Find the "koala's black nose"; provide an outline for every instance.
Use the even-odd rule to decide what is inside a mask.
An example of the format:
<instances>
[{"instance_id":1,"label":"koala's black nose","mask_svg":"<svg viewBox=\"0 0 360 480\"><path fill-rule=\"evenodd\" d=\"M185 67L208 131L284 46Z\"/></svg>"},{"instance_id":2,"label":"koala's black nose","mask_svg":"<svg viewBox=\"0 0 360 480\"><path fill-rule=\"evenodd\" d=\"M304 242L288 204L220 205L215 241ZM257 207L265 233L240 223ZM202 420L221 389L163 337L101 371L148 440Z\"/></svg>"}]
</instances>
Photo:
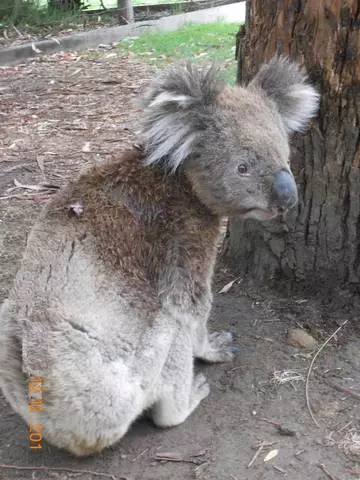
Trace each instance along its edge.
<instances>
[{"instance_id":1,"label":"koala's black nose","mask_svg":"<svg viewBox=\"0 0 360 480\"><path fill-rule=\"evenodd\" d=\"M297 188L294 177L289 171L282 169L275 173L275 180L273 185L272 200L272 204L277 207L280 211L284 211L296 205L298 200L298 195Z\"/></svg>"}]
</instances>

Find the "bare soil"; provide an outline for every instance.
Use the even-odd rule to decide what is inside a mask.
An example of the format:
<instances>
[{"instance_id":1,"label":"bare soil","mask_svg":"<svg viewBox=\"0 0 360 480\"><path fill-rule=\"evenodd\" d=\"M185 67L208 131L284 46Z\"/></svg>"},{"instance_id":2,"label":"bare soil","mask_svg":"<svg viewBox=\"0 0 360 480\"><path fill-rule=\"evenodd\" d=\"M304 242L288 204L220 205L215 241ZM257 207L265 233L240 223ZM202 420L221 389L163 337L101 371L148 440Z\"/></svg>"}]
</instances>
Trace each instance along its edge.
<instances>
[{"instance_id":1,"label":"bare soil","mask_svg":"<svg viewBox=\"0 0 360 480\"><path fill-rule=\"evenodd\" d=\"M357 295L344 291L333 291L331 297L292 295L262 291L238 281L227 293L216 293L210 329L233 330L241 350L233 364L211 365L198 364L196 368L203 370L211 383L211 394L184 424L173 429L159 430L145 418L139 420L121 442L97 457L79 460L45 443L38 452L29 450L26 425L10 408L0 396L0 479L100 479L107 478L135 480L197 479L212 480L269 480L285 478L293 480L343 480L360 478L360 344L358 322L359 303ZM150 76L149 69L131 56L121 58L116 51L96 56L90 52L82 56L59 54L25 65L0 69L0 302L6 297L24 247L28 231L51 192L51 185L59 186L85 166L128 148L136 138L138 112L132 102ZM287 330L298 327L306 329L321 345L345 320L349 320L315 359L309 382L309 401L319 426L314 425L306 405L304 378L315 352L290 346L286 340ZM235 277L226 268L219 265L213 288L217 292ZM275 449L279 452L273 459L264 462L266 455ZM248 466L261 444L262 448L252 465ZM50 470L35 470L46 465Z\"/></svg>"}]
</instances>

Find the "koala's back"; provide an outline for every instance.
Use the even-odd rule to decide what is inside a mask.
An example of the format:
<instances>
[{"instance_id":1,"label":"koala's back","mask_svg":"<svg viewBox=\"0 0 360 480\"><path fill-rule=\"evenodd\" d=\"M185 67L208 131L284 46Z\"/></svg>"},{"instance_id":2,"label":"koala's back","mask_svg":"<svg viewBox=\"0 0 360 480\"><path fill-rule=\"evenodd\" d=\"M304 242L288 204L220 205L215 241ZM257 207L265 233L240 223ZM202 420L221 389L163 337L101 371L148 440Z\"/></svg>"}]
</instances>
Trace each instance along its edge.
<instances>
[{"instance_id":1,"label":"koala's back","mask_svg":"<svg viewBox=\"0 0 360 480\"><path fill-rule=\"evenodd\" d=\"M106 360L119 355L119 351L129 349L129 343L140 336L142 329L151 324L161 308L160 302L140 262L133 258L144 248L136 248L136 242L142 242L142 223L134 221L134 214L116 198L112 199L104 180L96 169L84 173L80 178L63 189L49 203L32 229L14 286L7 302L14 324L19 331L23 344L23 370L30 375L44 375L48 368L50 358L56 355L69 354L68 349L87 352L88 344L72 345L59 341L59 332L65 335L68 330L79 334L80 340L84 335L97 341L96 348ZM39 338L45 339L39 345Z\"/></svg>"},{"instance_id":2,"label":"koala's back","mask_svg":"<svg viewBox=\"0 0 360 480\"><path fill-rule=\"evenodd\" d=\"M96 428L88 435L79 428L79 437L93 437L95 430L110 432L113 424L121 425L124 432L114 431L114 438L120 438L129 425L120 418L124 411L129 423L155 400L157 393L151 391L157 380L149 372L160 375L172 341L178 330L175 319L164 312L164 302L191 304L202 301L202 292L208 285L218 230L218 222L198 201L185 181L141 165L141 157L131 153L115 161L93 168L58 193L49 203L29 236L28 243L13 289L0 314L1 325L0 358L2 388L16 411L29 421L25 396L26 379L30 376L45 377L47 382L46 407L42 420L49 441L54 431L49 423L61 424L59 418L67 412L68 431L74 430L71 425L75 420L101 408ZM56 444L61 446L62 432L56 432ZM65 432L63 444L68 446L70 441ZM83 414L76 410L72 415L72 401Z\"/></svg>"}]
</instances>

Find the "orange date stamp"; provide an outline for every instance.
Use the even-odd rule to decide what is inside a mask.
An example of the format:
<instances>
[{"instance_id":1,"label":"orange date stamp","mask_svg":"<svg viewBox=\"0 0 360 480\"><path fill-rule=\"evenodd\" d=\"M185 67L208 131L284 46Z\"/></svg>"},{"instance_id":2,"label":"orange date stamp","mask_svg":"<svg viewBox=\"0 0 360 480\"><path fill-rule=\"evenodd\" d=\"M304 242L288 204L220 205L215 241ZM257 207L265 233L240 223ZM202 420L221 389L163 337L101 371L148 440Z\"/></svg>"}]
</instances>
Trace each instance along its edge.
<instances>
[{"instance_id":1,"label":"orange date stamp","mask_svg":"<svg viewBox=\"0 0 360 480\"><path fill-rule=\"evenodd\" d=\"M42 377L34 377L29 378L28 385L28 409L31 414L31 417L37 417L35 416L43 411L43 405L42 394L43 390L44 378ZM28 434L29 448L32 450L38 450L42 449L42 424L35 422L31 422L28 426Z\"/></svg>"}]
</instances>

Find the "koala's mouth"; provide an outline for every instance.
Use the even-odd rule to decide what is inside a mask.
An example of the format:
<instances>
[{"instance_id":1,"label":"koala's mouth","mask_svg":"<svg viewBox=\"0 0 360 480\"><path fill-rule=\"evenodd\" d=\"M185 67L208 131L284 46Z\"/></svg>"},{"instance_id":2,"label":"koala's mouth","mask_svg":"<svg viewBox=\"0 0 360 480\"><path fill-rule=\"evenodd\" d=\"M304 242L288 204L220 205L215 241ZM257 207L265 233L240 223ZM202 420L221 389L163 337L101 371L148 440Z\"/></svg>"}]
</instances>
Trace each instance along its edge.
<instances>
[{"instance_id":1,"label":"koala's mouth","mask_svg":"<svg viewBox=\"0 0 360 480\"><path fill-rule=\"evenodd\" d=\"M251 208L240 213L240 216L244 219L251 218L259 220L269 220L274 218L279 215L280 212L276 209L267 209Z\"/></svg>"}]
</instances>

